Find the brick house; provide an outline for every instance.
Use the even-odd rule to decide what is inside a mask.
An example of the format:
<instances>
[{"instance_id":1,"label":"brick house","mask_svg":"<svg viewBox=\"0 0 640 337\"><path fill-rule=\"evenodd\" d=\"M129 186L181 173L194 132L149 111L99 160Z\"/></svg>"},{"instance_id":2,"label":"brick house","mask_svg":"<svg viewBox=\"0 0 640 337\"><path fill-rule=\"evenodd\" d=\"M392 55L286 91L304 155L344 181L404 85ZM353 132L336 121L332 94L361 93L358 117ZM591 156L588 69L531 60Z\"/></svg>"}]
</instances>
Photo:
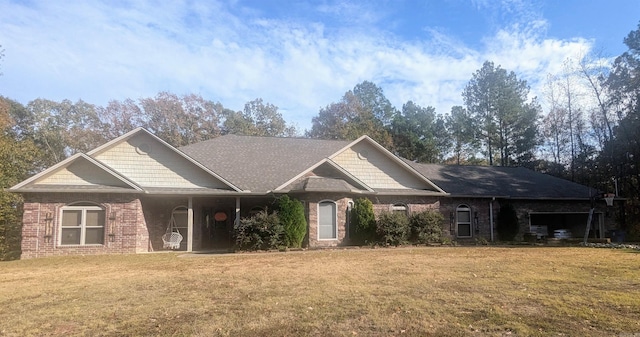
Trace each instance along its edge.
<instances>
[{"instance_id":1,"label":"brick house","mask_svg":"<svg viewBox=\"0 0 640 337\"><path fill-rule=\"evenodd\" d=\"M375 211L397 211L409 213L430 209L441 211L447 220L443 227L455 240L482 238L493 242L496 215L502 203L510 203L516 207L522 233L544 227L544 235L552 235L555 229L569 229L576 237L584 234L588 214L596 191L584 186L522 168L432 165L415 163L399 158L367 136L351 141L345 141L227 135L176 149L141 127L115 139L85 154L78 153L9 189L24 196L22 258L76 254L140 253L164 250L163 235L169 230L179 232L183 238L177 249L187 251L207 250L231 247L233 223L255 212L273 206L277 198L285 194L304 202L308 225L306 247L328 247L348 244L348 212L355 199L365 197L373 201ZM601 201L595 213L594 232L601 236L614 225L612 217L605 217L606 208Z\"/></svg>"}]
</instances>

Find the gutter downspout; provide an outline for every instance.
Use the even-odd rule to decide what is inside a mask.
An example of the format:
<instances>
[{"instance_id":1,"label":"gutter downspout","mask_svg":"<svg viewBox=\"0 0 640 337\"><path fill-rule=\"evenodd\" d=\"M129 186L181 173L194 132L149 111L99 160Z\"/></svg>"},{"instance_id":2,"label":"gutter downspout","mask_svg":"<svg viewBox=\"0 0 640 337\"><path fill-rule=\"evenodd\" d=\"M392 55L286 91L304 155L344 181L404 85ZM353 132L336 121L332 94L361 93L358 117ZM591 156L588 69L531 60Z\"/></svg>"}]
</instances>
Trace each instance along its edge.
<instances>
[{"instance_id":1,"label":"gutter downspout","mask_svg":"<svg viewBox=\"0 0 640 337\"><path fill-rule=\"evenodd\" d=\"M495 197L492 197L491 201L489 203L489 207L490 225L490 230L491 242L494 242L494 228L493 209L493 202L495 199Z\"/></svg>"},{"instance_id":2,"label":"gutter downspout","mask_svg":"<svg viewBox=\"0 0 640 337\"><path fill-rule=\"evenodd\" d=\"M194 236L193 229L194 225L193 212L193 198L189 195L188 202L188 210L187 215L188 213L187 226L188 230L187 245L187 251L192 253L193 249L193 240Z\"/></svg>"}]
</instances>

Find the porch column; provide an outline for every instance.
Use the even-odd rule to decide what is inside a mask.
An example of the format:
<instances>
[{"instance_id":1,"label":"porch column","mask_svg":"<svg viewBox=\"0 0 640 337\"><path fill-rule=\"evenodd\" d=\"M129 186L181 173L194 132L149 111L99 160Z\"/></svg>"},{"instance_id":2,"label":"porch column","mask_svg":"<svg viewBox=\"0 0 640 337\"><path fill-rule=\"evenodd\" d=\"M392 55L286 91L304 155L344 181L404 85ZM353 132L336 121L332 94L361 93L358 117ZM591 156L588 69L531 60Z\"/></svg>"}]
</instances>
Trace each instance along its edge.
<instances>
[{"instance_id":1,"label":"porch column","mask_svg":"<svg viewBox=\"0 0 640 337\"><path fill-rule=\"evenodd\" d=\"M238 226L239 225L240 217L240 197L236 197L235 216L234 223L234 227Z\"/></svg>"},{"instance_id":2,"label":"porch column","mask_svg":"<svg viewBox=\"0 0 640 337\"><path fill-rule=\"evenodd\" d=\"M489 207L490 225L490 232L491 242L494 242L494 226L493 207L493 202L495 199L495 197L489 201Z\"/></svg>"},{"instance_id":3,"label":"porch column","mask_svg":"<svg viewBox=\"0 0 640 337\"><path fill-rule=\"evenodd\" d=\"M599 223L599 237L600 239L604 239L605 237L604 228L604 220L603 215L601 212L598 217Z\"/></svg>"},{"instance_id":4,"label":"porch column","mask_svg":"<svg viewBox=\"0 0 640 337\"><path fill-rule=\"evenodd\" d=\"M192 197L188 197L188 213L187 224L188 230L187 247L187 251L189 252L193 251L193 202Z\"/></svg>"}]
</instances>

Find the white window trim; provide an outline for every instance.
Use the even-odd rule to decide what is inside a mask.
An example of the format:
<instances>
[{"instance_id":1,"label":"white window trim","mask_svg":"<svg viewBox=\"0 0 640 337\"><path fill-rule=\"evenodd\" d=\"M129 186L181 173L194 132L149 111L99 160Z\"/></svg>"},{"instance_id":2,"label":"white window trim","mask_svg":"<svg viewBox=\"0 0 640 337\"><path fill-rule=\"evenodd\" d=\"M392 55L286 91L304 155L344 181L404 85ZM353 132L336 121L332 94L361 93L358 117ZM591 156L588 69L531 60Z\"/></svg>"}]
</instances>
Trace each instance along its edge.
<instances>
[{"instance_id":1,"label":"white window trim","mask_svg":"<svg viewBox=\"0 0 640 337\"><path fill-rule=\"evenodd\" d=\"M409 214L408 210L409 210L408 206L406 204L402 203L396 203L391 205L390 210L392 212L404 212L404 214L408 216Z\"/></svg>"},{"instance_id":2,"label":"white window trim","mask_svg":"<svg viewBox=\"0 0 640 337\"><path fill-rule=\"evenodd\" d=\"M105 216L106 217L106 210L99 206L64 206L60 208L60 214L59 218L60 220L60 224L58 232L57 245L61 247L86 246L104 246L106 241L104 235L106 235L106 218L104 220L104 226L86 226L86 212L92 210L96 210L103 211ZM63 235L62 232L64 228L74 228L76 227L63 226L63 215L64 211L70 211L78 210L82 211L81 217L80 232L80 244L62 244L62 239ZM86 236L86 230L87 228L91 229L96 228L104 228L103 237L103 243L99 244L85 244Z\"/></svg>"},{"instance_id":3,"label":"white window trim","mask_svg":"<svg viewBox=\"0 0 640 337\"><path fill-rule=\"evenodd\" d=\"M470 206L463 204L457 207L455 212L456 228L456 237L461 238L472 238L473 236L473 225L472 210ZM459 234L459 226L461 223L458 218L458 212L463 210L467 210L469 213L469 222L464 222L461 224L465 225L469 224L469 235L467 236L463 236Z\"/></svg>"},{"instance_id":4,"label":"white window trim","mask_svg":"<svg viewBox=\"0 0 640 337\"><path fill-rule=\"evenodd\" d=\"M317 224L317 240L320 241L334 241L338 239L338 206L336 202L332 200L323 200L317 203L317 220L316 218ZM334 204L335 210L334 214L335 214L334 222L335 236L334 238L321 238L320 235L320 205L323 203L330 203Z\"/></svg>"}]
</instances>

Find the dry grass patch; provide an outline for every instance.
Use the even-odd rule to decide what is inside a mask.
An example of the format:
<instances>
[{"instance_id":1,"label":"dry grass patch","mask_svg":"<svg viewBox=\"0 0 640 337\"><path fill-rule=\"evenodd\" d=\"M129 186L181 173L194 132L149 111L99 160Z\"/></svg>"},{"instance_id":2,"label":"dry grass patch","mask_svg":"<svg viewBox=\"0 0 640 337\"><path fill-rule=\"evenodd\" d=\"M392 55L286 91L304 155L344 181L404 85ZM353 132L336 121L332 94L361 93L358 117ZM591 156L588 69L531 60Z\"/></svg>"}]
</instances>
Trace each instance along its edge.
<instances>
[{"instance_id":1,"label":"dry grass patch","mask_svg":"<svg viewBox=\"0 0 640 337\"><path fill-rule=\"evenodd\" d=\"M203 255L184 257L174 254L50 258L0 263L0 335L15 336L306 336L389 336L542 335L613 335L623 333L640 333L640 255L627 251L580 248L541 248L444 247L440 248L421 248L312 251L264 254Z\"/></svg>"}]
</instances>

